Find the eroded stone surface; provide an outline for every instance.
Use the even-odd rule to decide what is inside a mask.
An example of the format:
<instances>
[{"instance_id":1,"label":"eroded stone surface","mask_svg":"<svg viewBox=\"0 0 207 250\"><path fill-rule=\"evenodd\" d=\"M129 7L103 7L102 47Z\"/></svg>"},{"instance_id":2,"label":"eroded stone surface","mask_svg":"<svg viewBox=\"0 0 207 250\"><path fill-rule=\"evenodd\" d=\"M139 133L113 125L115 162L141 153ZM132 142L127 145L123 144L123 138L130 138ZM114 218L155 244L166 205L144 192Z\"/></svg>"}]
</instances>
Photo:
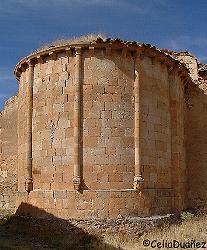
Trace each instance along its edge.
<instances>
[{"instance_id":1,"label":"eroded stone surface","mask_svg":"<svg viewBox=\"0 0 207 250\"><path fill-rule=\"evenodd\" d=\"M0 150L1 148L0 155L0 210L4 210L1 212L4 213L7 211L14 211L15 207L16 200L17 182L17 123L18 97L16 96L9 99L6 104L4 109L0 115Z\"/></svg>"},{"instance_id":2,"label":"eroded stone surface","mask_svg":"<svg viewBox=\"0 0 207 250\"><path fill-rule=\"evenodd\" d=\"M188 53L174 53L170 51L161 51L149 46L128 44L119 41L99 42L88 45L80 45L66 50L57 48L53 52L43 52L31 55L28 63L25 58L17 65L16 74L19 81L19 93L17 98L7 105L0 118L1 132L1 158L0 181L1 188L0 205L13 208L15 200L17 209L23 202L45 210L47 212L62 218L86 218L97 217L102 218L132 215L145 215L174 213L191 206L199 206L199 199L206 203L205 139L205 109L206 105L205 84L205 74L198 69L197 60ZM142 176L143 185L134 185L135 176ZM38 216L38 212L30 207L29 212L26 208L20 211ZM25 191L26 180L32 180L32 185ZM18 186L17 199L13 194L15 185ZM8 194L6 186L11 189ZM18 182L15 180L18 171Z\"/></svg>"}]
</instances>

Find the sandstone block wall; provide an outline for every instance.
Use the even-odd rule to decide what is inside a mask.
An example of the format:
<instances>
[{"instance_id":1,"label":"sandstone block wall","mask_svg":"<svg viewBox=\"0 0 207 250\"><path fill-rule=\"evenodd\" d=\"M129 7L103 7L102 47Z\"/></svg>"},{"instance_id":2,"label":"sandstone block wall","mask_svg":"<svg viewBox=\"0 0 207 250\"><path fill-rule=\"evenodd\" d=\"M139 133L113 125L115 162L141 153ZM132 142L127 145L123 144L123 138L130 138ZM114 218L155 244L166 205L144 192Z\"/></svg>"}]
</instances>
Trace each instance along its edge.
<instances>
[{"instance_id":1,"label":"sandstone block wall","mask_svg":"<svg viewBox=\"0 0 207 250\"><path fill-rule=\"evenodd\" d=\"M140 141L141 153L140 153L143 170L143 176L145 180L145 186L148 188L170 188L174 189L174 210L181 210L185 207L186 179L185 168L186 170L185 159L184 136L184 125L183 121L184 117L184 87L179 77L173 72L169 73L166 67L147 57L142 61L141 80L141 109L141 130Z\"/></svg>"},{"instance_id":2,"label":"sandstone block wall","mask_svg":"<svg viewBox=\"0 0 207 250\"><path fill-rule=\"evenodd\" d=\"M206 146L207 140L206 136L205 129L207 123L206 116L206 104L207 106L206 86L207 86L205 66L199 66L196 58L188 53L181 53L175 57L182 61L189 70L190 75L193 81L193 84L187 85L185 88L185 93L184 97L186 101L184 116L185 145L186 157L186 170L184 174L187 180L187 192L186 196L187 204L189 208L197 208L202 209L206 207L207 196L206 187L207 189L206 175L207 177L206 167Z\"/></svg>"},{"instance_id":3,"label":"sandstone block wall","mask_svg":"<svg viewBox=\"0 0 207 250\"><path fill-rule=\"evenodd\" d=\"M184 113L184 130L185 138L186 166L184 176L186 176L187 183L186 187L187 189L186 198L187 206L192 209L198 208L201 209L206 208L207 195L206 188L207 183L206 180L207 173L206 172L206 146L207 140L205 132L206 122L206 99L207 88L206 65L202 65L198 63L197 59L192 55L187 52L178 53L170 52L171 55L177 59L179 59L189 70L189 75L191 76L193 84L186 85L184 93L185 104Z\"/></svg>"},{"instance_id":4,"label":"sandstone block wall","mask_svg":"<svg viewBox=\"0 0 207 250\"><path fill-rule=\"evenodd\" d=\"M138 215L145 216L177 212L189 207L193 208L206 206L206 144L205 127L207 122L205 115L207 105L206 96L206 70L198 68L197 60L188 53L178 53L162 51L150 46L114 40L105 42L98 40L88 44L64 45L35 53L21 60L14 71L19 82L19 95L8 101L0 116L0 206L4 209L14 209L16 202L16 209L24 202L43 209L49 213L62 218L115 217L119 215ZM38 216L36 209L23 212Z\"/></svg>"},{"instance_id":5,"label":"sandstone block wall","mask_svg":"<svg viewBox=\"0 0 207 250\"><path fill-rule=\"evenodd\" d=\"M189 87L186 91L186 97L188 100L188 105L186 106L185 119L186 148L187 156L186 158L187 162L188 189L188 194L189 206L192 208L197 208L201 209L206 208L207 202L207 184L206 179L207 175L206 160L207 160L206 153L207 138L206 133L207 115L206 117L207 106L206 83L206 76L199 77L199 81L193 86Z\"/></svg>"},{"instance_id":6,"label":"sandstone block wall","mask_svg":"<svg viewBox=\"0 0 207 250\"><path fill-rule=\"evenodd\" d=\"M8 211L14 211L16 203L17 179L17 109L18 97L14 96L9 99L6 104L4 110L0 114L0 173L0 207L1 213Z\"/></svg>"},{"instance_id":7,"label":"sandstone block wall","mask_svg":"<svg viewBox=\"0 0 207 250\"><path fill-rule=\"evenodd\" d=\"M100 217L115 217L119 214L125 215L133 214L146 215L175 212L186 207L186 173L184 138L184 84L190 80L183 66L156 49L146 48L137 46L129 48L120 42L112 44L78 45L40 53L22 61L16 69L16 73L19 79L18 130L18 193L17 206L24 202L43 208L48 212L66 218L75 217L82 218L95 216ZM145 179L143 186L139 183L141 178Z\"/></svg>"},{"instance_id":8,"label":"sandstone block wall","mask_svg":"<svg viewBox=\"0 0 207 250\"><path fill-rule=\"evenodd\" d=\"M123 55L115 50L110 55L106 55L104 49L95 50L94 56L90 57L87 50L83 55L84 78L83 83L83 171L84 181L87 189L97 190L108 189L129 189L133 187L134 173L134 108L133 99L134 77L134 61L130 54L123 59Z\"/></svg>"}]
</instances>

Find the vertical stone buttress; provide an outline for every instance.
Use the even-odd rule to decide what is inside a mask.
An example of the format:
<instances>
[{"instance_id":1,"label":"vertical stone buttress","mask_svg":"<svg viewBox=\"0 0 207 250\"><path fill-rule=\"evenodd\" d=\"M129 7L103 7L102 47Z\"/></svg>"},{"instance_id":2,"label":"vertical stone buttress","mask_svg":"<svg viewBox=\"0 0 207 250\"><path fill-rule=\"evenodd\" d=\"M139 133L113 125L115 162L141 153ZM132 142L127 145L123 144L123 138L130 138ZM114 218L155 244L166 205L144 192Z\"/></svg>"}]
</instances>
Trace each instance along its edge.
<instances>
[{"instance_id":1,"label":"vertical stone buttress","mask_svg":"<svg viewBox=\"0 0 207 250\"><path fill-rule=\"evenodd\" d=\"M81 147L81 92L82 78L81 71L82 73L81 65L82 61L81 54L81 48L76 46L75 51L75 61L76 59L75 66L75 83L74 104L74 170L73 183L75 190L79 190L80 189L81 181L81 151L80 153Z\"/></svg>"},{"instance_id":2,"label":"vertical stone buttress","mask_svg":"<svg viewBox=\"0 0 207 250\"><path fill-rule=\"evenodd\" d=\"M137 55L134 59L134 93L135 113L135 120L134 129L135 127L134 134L135 154L135 168L134 185L134 189L140 189L143 187L143 183L144 181L142 177L141 166L141 158L140 139L140 128L141 124L140 119L140 100L141 102L140 95L140 78L141 70L140 59L141 61L140 55Z\"/></svg>"},{"instance_id":3,"label":"vertical stone buttress","mask_svg":"<svg viewBox=\"0 0 207 250\"><path fill-rule=\"evenodd\" d=\"M33 91L34 71L34 66L32 62L30 61L28 61L28 66L29 66L27 74L28 74L27 93L27 118L26 145L26 157L27 171L27 175L25 183L25 188L27 192L29 192L33 190L32 170L32 126L33 106Z\"/></svg>"}]
</instances>

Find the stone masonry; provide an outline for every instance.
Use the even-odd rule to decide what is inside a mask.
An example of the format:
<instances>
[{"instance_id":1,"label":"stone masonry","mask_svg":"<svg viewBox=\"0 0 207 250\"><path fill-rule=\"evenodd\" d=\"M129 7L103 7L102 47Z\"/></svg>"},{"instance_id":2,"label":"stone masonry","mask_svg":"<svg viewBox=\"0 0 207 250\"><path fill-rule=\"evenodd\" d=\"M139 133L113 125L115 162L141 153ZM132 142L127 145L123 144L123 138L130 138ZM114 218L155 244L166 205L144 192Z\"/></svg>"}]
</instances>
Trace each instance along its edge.
<instances>
[{"instance_id":1,"label":"stone masonry","mask_svg":"<svg viewBox=\"0 0 207 250\"><path fill-rule=\"evenodd\" d=\"M205 88L207 79L204 65L199 65L194 57L188 53L177 53L166 50L161 50L149 45L118 40L97 38L96 40L87 43L67 44L50 47L32 54L22 59L15 68L15 74L19 84L18 98L14 97L1 114L0 121L1 132L0 187L2 186L0 203L1 207L7 206L13 208L15 203L16 209L24 203L43 209L47 212L61 218L114 218L120 215L134 215L147 216L157 214L175 213L187 208L205 206L207 199L207 172L205 166L207 138L204 133L207 122L205 111L207 105ZM26 210L22 212L38 216L37 210ZM9 184L10 191L6 191Z\"/></svg>"},{"instance_id":2,"label":"stone masonry","mask_svg":"<svg viewBox=\"0 0 207 250\"><path fill-rule=\"evenodd\" d=\"M18 101L18 96L10 98L6 103L4 110L0 114L0 210L1 214L5 212L14 212L15 210L16 197L17 185L17 123Z\"/></svg>"}]
</instances>

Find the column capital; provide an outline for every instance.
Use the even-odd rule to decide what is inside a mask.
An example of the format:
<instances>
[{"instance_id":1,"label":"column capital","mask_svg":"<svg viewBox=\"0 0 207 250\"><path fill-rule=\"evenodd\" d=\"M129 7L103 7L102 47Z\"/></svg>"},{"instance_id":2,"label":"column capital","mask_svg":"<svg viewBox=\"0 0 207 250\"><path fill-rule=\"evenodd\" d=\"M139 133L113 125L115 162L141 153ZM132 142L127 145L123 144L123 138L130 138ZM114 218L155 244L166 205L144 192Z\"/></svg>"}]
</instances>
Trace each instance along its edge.
<instances>
[{"instance_id":1,"label":"column capital","mask_svg":"<svg viewBox=\"0 0 207 250\"><path fill-rule=\"evenodd\" d=\"M75 47L75 54L77 55L81 55L82 47Z\"/></svg>"},{"instance_id":2,"label":"column capital","mask_svg":"<svg viewBox=\"0 0 207 250\"><path fill-rule=\"evenodd\" d=\"M90 46L89 49L89 54L91 57L94 56L95 52L95 50L94 46Z\"/></svg>"},{"instance_id":3,"label":"column capital","mask_svg":"<svg viewBox=\"0 0 207 250\"><path fill-rule=\"evenodd\" d=\"M56 60L56 56L57 56L55 52L51 51L50 53L49 51L49 55L52 60Z\"/></svg>"},{"instance_id":4,"label":"column capital","mask_svg":"<svg viewBox=\"0 0 207 250\"><path fill-rule=\"evenodd\" d=\"M27 67L27 63L26 65L25 63L21 65L18 69L18 71L24 72L25 70L26 72Z\"/></svg>"},{"instance_id":5,"label":"column capital","mask_svg":"<svg viewBox=\"0 0 207 250\"><path fill-rule=\"evenodd\" d=\"M36 57L38 61L38 63L43 63L43 58L39 55Z\"/></svg>"},{"instance_id":6,"label":"column capital","mask_svg":"<svg viewBox=\"0 0 207 250\"><path fill-rule=\"evenodd\" d=\"M30 68L34 66L34 62L31 60L27 60L27 63L29 67Z\"/></svg>"},{"instance_id":7,"label":"column capital","mask_svg":"<svg viewBox=\"0 0 207 250\"><path fill-rule=\"evenodd\" d=\"M72 51L70 47L66 47L68 48L65 48L66 54L68 57L71 56L72 56Z\"/></svg>"}]
</instances>

